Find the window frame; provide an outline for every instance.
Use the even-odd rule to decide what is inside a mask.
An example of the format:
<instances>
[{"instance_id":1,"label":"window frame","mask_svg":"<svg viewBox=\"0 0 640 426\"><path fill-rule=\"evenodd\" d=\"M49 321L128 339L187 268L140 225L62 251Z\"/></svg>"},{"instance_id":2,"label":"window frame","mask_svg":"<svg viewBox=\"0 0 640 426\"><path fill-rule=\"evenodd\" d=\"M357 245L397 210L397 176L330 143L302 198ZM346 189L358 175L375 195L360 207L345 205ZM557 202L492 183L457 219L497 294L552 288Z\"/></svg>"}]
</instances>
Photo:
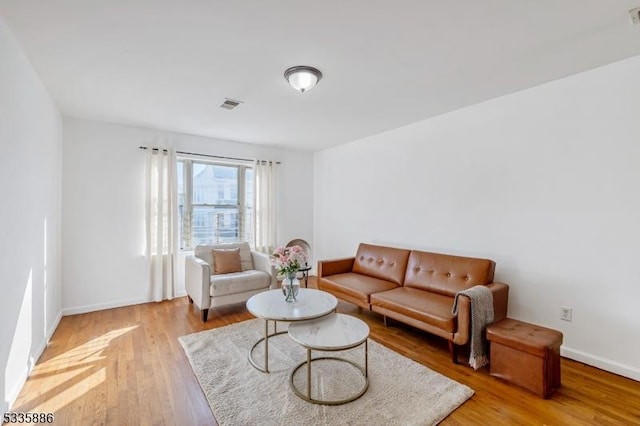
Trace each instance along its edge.
<instances>
[{"instance_id":1,"label":"window frame","mask_svg":"<svg viewBox=\"0 0 640 426\"><path fill-rule=\"evenodd\" d=\"M247 228L247 223L245 219L247 207L246 190L246 173L247 169L253 169L253 165L212 160L212 161L187 157L178 157L177 162L182 163L183 201L182 221L178 225L181 229L181 237L179 243L180 251L193 251L195 247L194 243L193 226L193 218L194 208L201 207L219 209L228 209L237 211L238 218L237 222L238 242L248 240L251 244L251 241L246 234ZM193 176L194 164L199 164L207 166L211 166L232 167L237 169L237 177L236 182L238 194L237 195L237 204L222 204L200 203L194 202L193 184L194 174ZM216 244L225 242L219 240L219 235L217 235L218 240L211 243Z\"/></svg>"}]
</instances>

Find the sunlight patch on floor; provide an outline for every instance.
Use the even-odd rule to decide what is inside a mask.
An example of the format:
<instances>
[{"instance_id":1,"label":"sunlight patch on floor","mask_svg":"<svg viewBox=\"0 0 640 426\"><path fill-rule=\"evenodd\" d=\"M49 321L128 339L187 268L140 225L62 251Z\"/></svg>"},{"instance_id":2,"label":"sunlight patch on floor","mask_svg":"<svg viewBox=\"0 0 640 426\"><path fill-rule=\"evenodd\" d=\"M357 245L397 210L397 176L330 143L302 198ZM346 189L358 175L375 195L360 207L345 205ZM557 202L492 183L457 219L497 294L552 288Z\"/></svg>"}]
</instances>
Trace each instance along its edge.
<instances>
[{"instance_id":1,"label":"sunlight patch on floor","mask_svg":"<svg viewBox=\"0 0 640 426\"><path fill-rule=\"evenodd\" d=\"M31 411L36 412L45 412L47 413L56 412L79 397L105 382L106 378L106 368L100 368L99 370L89 376L57 393L53 396L42 403L30 408Z\"/></svg>"},{"instance_id":2,"label":"sunlight patch on floor","mask_svg":"<svg viewBox=\"0 0 640 426\"><path fill-rule=\"evenodd\" d=\"M58 410L67 404L104 382L106 375L106 367L102 362L107 358L103 353L113 340L126 334L138 327L139 325L112 330L106 333L59 355L37 364L24 387L28 390L29 399L25 401L16 401L16 407L26 407L31 411L50 412ZM38 398L46 398L44 402L38 403Z\"/></svg>"},{"instance_id":3,"label":"sunlight patch on floor","mask_svg":"<svg viewBox=\"0 0 640 426\"><path fill-rule=\"evenodd\" d=\"M73 368L86 363L90 363L98 361L105 358L101 354L103 350L107 348L112 340L126 334L139 326L133 326L110 331L101 336L91 340L73 349L44 362L38 364L34 371L33 377L46 373L54 372L66 368Z\"/></svg>"}]
</instances>

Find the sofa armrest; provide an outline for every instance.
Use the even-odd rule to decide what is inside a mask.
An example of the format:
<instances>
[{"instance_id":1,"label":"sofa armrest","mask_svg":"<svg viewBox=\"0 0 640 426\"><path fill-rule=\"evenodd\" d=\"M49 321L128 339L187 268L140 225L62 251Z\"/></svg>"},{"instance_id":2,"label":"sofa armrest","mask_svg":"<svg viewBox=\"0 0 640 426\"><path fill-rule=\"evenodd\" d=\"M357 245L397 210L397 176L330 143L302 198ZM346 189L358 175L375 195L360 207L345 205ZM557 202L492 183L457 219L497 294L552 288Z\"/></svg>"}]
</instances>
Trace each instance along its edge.
<instances>
[{"instance_id":1,"label":"sofa armrest","mask_svg":"<svg viewBox=\"0 0 640 426\"><path fill-rule=\"evenodd\" d=\"M274 266L272 265L270 256L264 253L259 252L255 251L251 251L252 258L253 264L255 269L267 273L271 278L270 289L277 289L277 283L276 272Z\"/></svg>"},{"instance_id":2,"label":"sofa armrest","mask_svg":"<svg viewBox=\"0 0 640 426\"><path fill-rule=\"evenodd\" d=\"M494 282L488 285L488 286L492 292L493 297L494 313L494 324L506 318L507 317L508 303L509 286L507 284Z\"/></svg>"},{"instance_id":3,"label":"sofa armrest","mask_svg":"<svg viewBox=\"0 0 640 426\"><path fill-rule=\"evenodd\" d=\"M453 342L459 345L463 345L469 342L471 324L470 301L469 296L461 295L458 301L457 331L454 333ZM507 284L494 282L486 286L492 291L494 310L494 323L503 320L507 315L508 297L509 287Z\"/></svg>"},{"instance_id":4,"label":"sofa armrest","mask_svg":"<svg viewBox=\"0 0 640 426\"><path fill-rule=\"evenodd\" d=\"M318 261L318 266L317 270L319 279L328 276L343 273L351 272L353 268L355 257L349 257L351 258L334 259L330 260Z\"/></svg>"},{"instance_id":5,"label":"sofa armrest","mask_svg":"<svg viewBox=\"0 0 640 426\"><path fill-rule=\"evenodd\" d=\"M187 293L191 298L199 309L209 309L210 305L210 265L201 259L194 256L187 256L185 260L185 286Z\"/></svg>"}]
</instances>

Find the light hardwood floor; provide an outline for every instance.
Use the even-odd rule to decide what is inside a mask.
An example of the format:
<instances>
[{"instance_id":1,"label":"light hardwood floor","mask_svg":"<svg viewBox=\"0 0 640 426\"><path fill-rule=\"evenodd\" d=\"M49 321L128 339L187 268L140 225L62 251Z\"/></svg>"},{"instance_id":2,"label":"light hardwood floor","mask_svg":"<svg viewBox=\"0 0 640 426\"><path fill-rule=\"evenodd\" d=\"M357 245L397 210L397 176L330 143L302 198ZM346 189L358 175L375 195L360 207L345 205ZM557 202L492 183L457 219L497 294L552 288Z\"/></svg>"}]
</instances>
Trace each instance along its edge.
<instances>
[{"instance_id":1,"label":"light hardwood floor","mask_svg":"<svg viewBox=\"0 0 640 426\"><path fill-rule=\"evenodd\" d=\"M205 398L178 341L179 336L253 318L242 304L210 311L208 323L202 323L199 314L185 297L168 302L152 303L64 317L45 351L21 392L12 410L26 412L55 412L55 424L66 425L110 424L117 425L208 425L216 423ZM640 424L640 383L566 359L562 359L562 388L549 400L543 400L526 391L493 378L484 370L474 371L468 366L451 364L446 341L395 322L385 328L379 315L361 310L351 304L340 302L337 311L357 316L370 324L371 338L390 348L474 389L475 395L449 416L442 425L569 425L573 424L622 425ZM316 286L312 276L309 287Z\"/></svg>"}]
</instances>

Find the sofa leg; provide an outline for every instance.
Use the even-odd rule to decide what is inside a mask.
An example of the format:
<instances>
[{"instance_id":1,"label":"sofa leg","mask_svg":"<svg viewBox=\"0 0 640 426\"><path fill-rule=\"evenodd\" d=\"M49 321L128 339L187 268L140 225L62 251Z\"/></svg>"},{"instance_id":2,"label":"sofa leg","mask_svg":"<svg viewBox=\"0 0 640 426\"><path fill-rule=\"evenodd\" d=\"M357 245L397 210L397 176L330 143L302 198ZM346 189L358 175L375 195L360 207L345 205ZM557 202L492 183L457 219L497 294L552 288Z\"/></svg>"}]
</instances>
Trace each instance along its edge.
<instances>
[{"instance_id":1,"label":"sofa leg","mask_svg":"<svg viewBox=\"0 0 640 426\"><path fill-rule=\"evenodd\" d=\"M387 327L388 326L387 317L385 316L383 316L383 322L385 327Z\"/></svg>"},{"instance_id":2,"label":"sofa leg","mask_svg":"<svg viewBox=\"0 0 640 426\"><path fill-rule=\"evenodd\" d=\"M191 296L188 295L188 300L190 304L193 304L193 298L192 300Z\"/></svg>"},{"instance_id":3,"label":"sofa leg","mask_svg":"<svg viewBox=\"0 0 640 426\"><path fill-rule=\"evenodd\" d=\"M202 321L205 322L206 322L208 317L208 313L209 309L203 309L202 312Z\"/></svg>"},{"instance_id":4,"label":"sofa leg","mask_svg":"<svg viewBox=\"0 0 640 426\"><path fill-rule=\"evenodd\" d=\"M451 355L452 362L455 364L458 364L457 350L457 346L454 342L449 340L448 342L449 346L449 350Z\"/></svg>"}]
</instances>

